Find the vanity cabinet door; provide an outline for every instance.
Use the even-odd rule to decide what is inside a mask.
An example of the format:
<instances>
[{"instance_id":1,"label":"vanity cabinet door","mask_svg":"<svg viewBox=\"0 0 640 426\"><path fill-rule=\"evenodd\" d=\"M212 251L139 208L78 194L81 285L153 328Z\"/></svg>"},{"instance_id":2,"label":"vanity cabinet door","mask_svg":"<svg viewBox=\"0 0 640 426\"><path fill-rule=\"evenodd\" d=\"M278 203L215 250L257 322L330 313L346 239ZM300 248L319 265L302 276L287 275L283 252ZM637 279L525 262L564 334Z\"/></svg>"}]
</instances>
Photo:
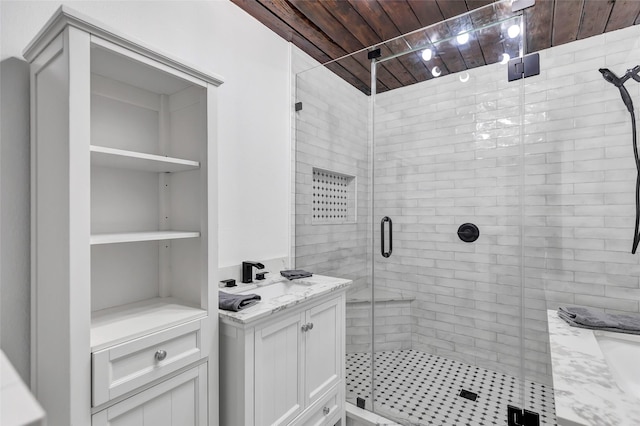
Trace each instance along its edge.
<instances>
[{"instance_id":1,"label":"vanity cabinet door","mask_svg":"<svg viewBox=\"0 0 640 426\"><path fill-rule=\"evenodd\" d=\"M207 368L204 364L199 367L195 367L137 394L93 415L92 420L92 426L206 426L207 422Z\"/></svg>"},{"instance_id":2,"label":"vanity cabinet door","mask_svg":"<svg viewBox=\"0 0 640 426\"><path fill-rule=\"evenodd\" d=\"M336 298L314 307L306 311L305 323L309 328L305 333L306 344L305 349L305 406L310 406L338 383L342 376L342 359L344 352L342 341L344 324L341 318L342 309L341 298Z\"/></svg>"},{"instance_id":3,"label":"vanity cabinet door","mask_svg":"<svg viewBox=\"0 0 640 426\"><path fill-rule=\"evenodd\" d=\"M304 369L303 348L304 331L302 327L305 317L304 313L287 316L276 322L256 330L255 335L255 426L282 425L287 424L297 416L304 408L303 374Z\"/></svg>"}]
</instances>

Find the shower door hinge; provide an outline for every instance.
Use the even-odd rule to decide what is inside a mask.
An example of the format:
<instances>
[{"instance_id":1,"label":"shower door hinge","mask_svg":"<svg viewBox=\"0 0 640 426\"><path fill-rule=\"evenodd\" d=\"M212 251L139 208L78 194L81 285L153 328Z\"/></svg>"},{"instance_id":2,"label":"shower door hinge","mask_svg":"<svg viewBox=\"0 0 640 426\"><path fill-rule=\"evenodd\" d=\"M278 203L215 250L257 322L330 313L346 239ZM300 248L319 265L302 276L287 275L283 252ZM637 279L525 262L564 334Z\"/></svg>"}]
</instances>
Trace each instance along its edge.
<instances>
[{"instance_id":1,"label":"shower door hinge","mask_svg":"<svg viewBox=\"0 0 640 426\"><path fill-rule=\"evenodd\" d=\"M539 53L534 53L525 56L509 60L508 65L508 82L540 74Z\"/></svg>"},{"instance_id":2,"label":"shower door hinge","mask_svg":"<svg viewBox=\"0 0 640 426\"><path fill-rule=\"evenodd\" d=\"M525 409L524 410L514 406L508 404L508 426L540 426L539 414Z\"/></svg>"}]
</instances>

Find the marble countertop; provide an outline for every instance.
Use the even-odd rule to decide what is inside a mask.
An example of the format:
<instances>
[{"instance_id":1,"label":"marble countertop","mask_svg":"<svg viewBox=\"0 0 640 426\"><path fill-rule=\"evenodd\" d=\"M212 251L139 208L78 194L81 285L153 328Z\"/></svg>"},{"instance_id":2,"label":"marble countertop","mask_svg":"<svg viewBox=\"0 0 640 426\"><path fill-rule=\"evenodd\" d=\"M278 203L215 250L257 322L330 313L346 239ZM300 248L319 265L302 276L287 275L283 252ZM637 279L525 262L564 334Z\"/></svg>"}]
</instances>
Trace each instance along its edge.
<instances>
[{"instance_id":1,"label":"marble countertop","mask_svg":"<svg viewBox=\"0 0 640 426\"><path fill-rule=\"evenodd\" d=\"M633 396L624 393L617 385L592 330L571 326L557 316L557 311L548 310L548 320L556 413L559 426L611 426L638 425L640 417L640 401Z\"/></svg>"},{"instance_id":2,"label":"marble countertop","mask_svg":"<svg viewBox=\"0 0 640 426\"><path fill-rule=\"evenodd\" d=\"M255 305L238 312L228 311L219 309L219 318L225 321L243 324L247 324L269 316L275 313L295 306L315 298L320 297L329 293L346 289L352 282L351 280L319 275L313 275L312 277L293 280L294 283L308 286L304 291L300 291L261 301ZM237 293L249 291L265 285L287 281L285 277L273 277L264 284L257 285L253 284L247 285L241 284L231 290L226 288L221 288L220 290L231 293Z\"/></svg>"}]
</instances>

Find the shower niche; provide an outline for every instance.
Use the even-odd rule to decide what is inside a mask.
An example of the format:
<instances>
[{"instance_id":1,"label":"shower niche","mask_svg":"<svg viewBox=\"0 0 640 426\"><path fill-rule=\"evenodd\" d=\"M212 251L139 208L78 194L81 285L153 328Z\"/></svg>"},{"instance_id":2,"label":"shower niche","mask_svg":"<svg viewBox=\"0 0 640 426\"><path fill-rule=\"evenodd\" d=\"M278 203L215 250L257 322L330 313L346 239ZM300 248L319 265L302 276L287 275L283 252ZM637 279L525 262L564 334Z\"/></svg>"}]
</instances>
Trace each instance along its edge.
<instances>
[{"instance_id":1,"label":"shower niche","mask_svg":"<svg viewBox=\"0 0 640 426\"><path fill-rule=\"evenodd\" d=\"M356 223L356 177L351 175L331 171L314 167L312 174L312 224L316 225L335 224Z\"/></svg>"}]
</instances>

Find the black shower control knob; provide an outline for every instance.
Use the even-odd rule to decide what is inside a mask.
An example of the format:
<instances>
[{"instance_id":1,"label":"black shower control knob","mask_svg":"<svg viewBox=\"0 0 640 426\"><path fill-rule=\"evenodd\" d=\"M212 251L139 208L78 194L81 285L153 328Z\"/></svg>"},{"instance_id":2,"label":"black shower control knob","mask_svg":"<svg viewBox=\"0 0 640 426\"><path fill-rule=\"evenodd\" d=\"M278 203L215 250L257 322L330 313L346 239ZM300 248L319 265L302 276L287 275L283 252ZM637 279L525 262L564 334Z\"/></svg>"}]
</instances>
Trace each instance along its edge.
<instances>
[{"instance_id":1,"label":"black shower control knob","mask_svg":"<svg viewBox=\"0 0 640 426\"><path fill-rule=\"evenodd\" d=\"M470 243L476 241L479 236L479 230L477 226L471 223L463 223L458 229L457 233L459 237L462 241Z\"/></svg>"}]
</instances>

